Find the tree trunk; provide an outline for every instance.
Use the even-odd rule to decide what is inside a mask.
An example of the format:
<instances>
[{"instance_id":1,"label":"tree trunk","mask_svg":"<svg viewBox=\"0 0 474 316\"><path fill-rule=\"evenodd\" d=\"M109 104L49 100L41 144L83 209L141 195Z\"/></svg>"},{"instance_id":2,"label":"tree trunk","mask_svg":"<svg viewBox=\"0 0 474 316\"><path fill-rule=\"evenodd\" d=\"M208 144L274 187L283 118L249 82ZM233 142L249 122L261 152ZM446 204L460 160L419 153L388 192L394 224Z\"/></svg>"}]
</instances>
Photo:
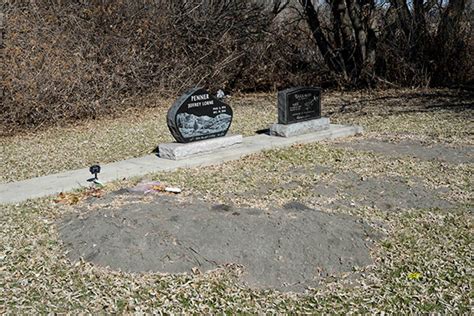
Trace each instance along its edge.
<instances>
[{"instance_id":1,"label":"tree trunk","mask_svg":"<svg viewBox=\"0 0 474 316\"><path fill-rule=\"evenodd\" d=\"M408 37L409 39L412 28L412 16L409 10L406 0L391 0L391 4L396 11L398 18L398 23L406 37L407 39Z\"/></svg>"},{"instance_id":2,"label":"tree trunk","mask_svg":"<svg viewBox=\"0 0 474 316\"><path fill-rule=\"evenodd\" d=\"M368 84L361 75L373 75L375 61L376 35L370 24L372 12L374 5L373 0L327 0L331 7L333 36L327 35L322 30L318 16L317 11L311 1L303 0L299 0L304 10L306 20L319 49L322 54L327 65L339 78L343 78L345 84L358 85L362 82ZM332 39L332 43L327 39Z\"/></svg>"},{"instance_id":3,"label":"tree trunk","mask_svg":"<svg viewBox=\"0 0 474 316\"><path fill-rule=\"evenodd\" d=\"M342 68L344 79L347 81L356 76L357 69L356 68L356 63L354 59L354 51L355 47L353 39L353 30L349 16L347 10L346 5L344 0L333 0L330 2L332 7L332 12L334 19L333 28L334 26L334 32L340 33L342 41L342 46L340 50L341 58L343 69Z\"/></svg>"},{"instance_id":4,"label":"tree trunk","mask_svg":"<svg viewBox=\"0 0 474 316\"><path fill-rule=\"evenodd\" d=\"M455 38L460 29L460 22L465 9L466 4L467 0L450 0L446 9L440 21L438 28L437 42L443 45L450 46Z\"/></svg>"},{"instance_id":5,"label":"tree trunk","mask_svg":"<svg viewBox=\"0 0 474 316\"><path fill-rule=\"evenodd\" d=\"M341 73L343 67L337 59L331 46L322 30L318 15L316 10L314 6L311 1L305 0L299 0L302 6L304 11L307 23L316 42L317 47L321 53L329 69L337 73Z\"/></svg>"}]
</instances>

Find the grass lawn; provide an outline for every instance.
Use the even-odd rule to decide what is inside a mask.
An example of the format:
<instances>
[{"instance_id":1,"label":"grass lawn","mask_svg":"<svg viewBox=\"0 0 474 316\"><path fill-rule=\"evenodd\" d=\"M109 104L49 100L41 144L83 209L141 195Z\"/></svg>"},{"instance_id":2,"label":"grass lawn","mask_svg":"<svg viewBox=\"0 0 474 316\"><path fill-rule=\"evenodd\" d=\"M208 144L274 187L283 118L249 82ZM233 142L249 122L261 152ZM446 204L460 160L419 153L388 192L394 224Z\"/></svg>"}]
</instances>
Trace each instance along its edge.
<instances>
[{"instance_id":1,"label":"grass lawn","mask_svg":"<svg viewBox=\"0 0 474 316\"><path fill-rule=\"evenodd\" d=\"M328 277L321 286L303 293L282 293L270 290L252 290L236 282L240 268L231 264L211 272L182 275L164 275L157 273L130 274L94 266L85 261L69 262L58 236L56 223L63 215L74 211L75 206L54 203L52 198L29 201L21 204L0 206L0 311L8 313L67 312L149 312L156 311L196 313L236 312L249 313L325 312L344 313L405 312L469 313L472 309L472 250L473 240L472 193L473 162L451 163L439 160L425 160L410 156L394 157L361 150L357 151L335 146L337 141L325 142L267 151L217 166L182 170L147 176L184 189L183 194L218 203L232 203L266 209L293 201L300 201L315 208L330 212L354 215L368 221L385 236L372 250L374 265L355 269L347 274ZM1 182L9 182L74 168L84 167L95 162L104 163L147 154L160 142L172 140L165 124L166 107L152 107L141 111L133 110L117 118L86 122L74 127L56 128L1 139ZM395 143L407 140L416 141L424 146L439 145L455 150L473 146L473 95L453 90L391 90L383 92L331 92L323 98L323 113L331 118L332 122L360 124L367 130L364 135L355 139L378 139ZM384 208L363 204L347 207L331 204L344 198L344 187L333 196L321 195L312 188L319 183L331 183L349 171L362 178L379 179L396 176L410 185L420 183L426 188L443 192L441 198L452 204L451 208L413 207L388 211ZM250 135L276 121L276 96L272 94L236 95L229 100L235 115L231 132ZM106 191L129 186L141 179L133 179L109 184ZM159 100L155 104L165 104L171 100ZM77 192L75 196L81 198L86 192ZM269 190L260 190L265 185Z\"/></svg>"}]
</instances>

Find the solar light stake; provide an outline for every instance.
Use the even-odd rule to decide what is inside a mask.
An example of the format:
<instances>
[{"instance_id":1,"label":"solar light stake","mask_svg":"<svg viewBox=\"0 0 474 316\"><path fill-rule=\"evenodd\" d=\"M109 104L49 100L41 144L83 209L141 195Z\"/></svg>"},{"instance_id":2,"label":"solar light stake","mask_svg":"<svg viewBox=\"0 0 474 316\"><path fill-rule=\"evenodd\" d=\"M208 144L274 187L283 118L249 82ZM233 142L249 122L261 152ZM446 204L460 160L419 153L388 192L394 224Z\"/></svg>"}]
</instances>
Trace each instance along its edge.
<instances>
[{"instance_id":1,"label":"solar light stake","mask_svg":"<svg viewBox=\"0 0 474 316\"><path fill-rule=\"evenodd\" d=\"M94 175L94 178L91 178L86 181L92 182L94 182L98 181L98 174L100 173L101 169L102 168L98 165L91 165L89 169L90 173Z\"/></svg>"}]
</instances>

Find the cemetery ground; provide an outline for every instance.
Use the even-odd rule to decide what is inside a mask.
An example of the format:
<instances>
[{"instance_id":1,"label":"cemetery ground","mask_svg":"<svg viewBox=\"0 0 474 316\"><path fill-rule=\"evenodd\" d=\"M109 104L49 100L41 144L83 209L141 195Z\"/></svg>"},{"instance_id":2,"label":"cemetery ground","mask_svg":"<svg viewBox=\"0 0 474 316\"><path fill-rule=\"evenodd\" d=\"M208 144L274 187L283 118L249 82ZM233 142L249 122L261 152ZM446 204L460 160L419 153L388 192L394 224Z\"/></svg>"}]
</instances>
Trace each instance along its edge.
<instances>
[{"instance_id":1,"label":"cemetery ground","mask_svg":"<svg viewBox=\"0 0 474 316\"><path fill-rule=\"evenodd\" d=\"M86 189L54 197L1 206L0 310L11 313L84 311L89 312L163 311L178 312L357 312L433 312L468 313L472 308L472 262L473 94L465 91L432 90L390 90L382 92L335 92L323 94L323 116L328 116L334 123L362 125L366 131L361 136L267 151L217 166L188 169L150 175L144 178L183 188L182 195L134 195L126 190L144 179L130 179L108 184L103 190L93 191ZM166 274L155 272L124 272L89 262L100 262L100 256L71 260L74 255L74 229L82 229L89 241L98 233L104 238L115 237L122 230L128 230L122 245L141 231L139 227L118 222L108 226L105 215L118 214L135 225L153 223L151 213L166 204L171 226L176 221L189 228L182 206L188 205L193 216L198 212L256 230L275 234L276 225L286 226L281 231L300 238L289 245L300 255L285 263L287 267L298 268L311 250L301 251L300 246L318 242L307 238L313 233L321 237L305 219L325 224L328 238L321 241L328 249L314 247L326 255L353 246L354 256L367 266L352 266L345 256L325 263L333 267L334 273L323 273L309 289L292 292L258 287L248 277L248 267L229 263L205 272L195 268L186 274ZM76 127L52 128L34 133L1 138L1 182L9 182L99 163L104 163L147 154L160 142L172 141L165 122L166 110L172 101L146 96L132 102L155 102L157 106L143 110L130 110L114 118L80 123ZM231 132L249 136L276 121L276 99L274 93L234 96L228 101L235 112ZM367 255L357 239L363 232L367 238ZM239 235L228 248L243 244L244 236ZM88 224L74 226L74 218ZM265 226L265 218L276 224ZM291 251L281 255L291 257Z\"/></svg>"}]
</instances>

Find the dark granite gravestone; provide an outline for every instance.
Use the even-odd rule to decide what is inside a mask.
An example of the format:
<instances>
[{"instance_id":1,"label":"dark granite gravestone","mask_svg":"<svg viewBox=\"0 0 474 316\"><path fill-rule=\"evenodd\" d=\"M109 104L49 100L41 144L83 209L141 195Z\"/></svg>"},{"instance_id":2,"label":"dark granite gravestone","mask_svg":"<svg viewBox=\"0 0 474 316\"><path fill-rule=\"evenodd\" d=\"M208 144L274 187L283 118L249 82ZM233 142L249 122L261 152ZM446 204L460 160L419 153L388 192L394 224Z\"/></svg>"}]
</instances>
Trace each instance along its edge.
<instances>
[{"instance_id":1,"label":"dark granite gravestone","mask_svg":"<svg viewBox=\"0 0 474 316\"><path fill-rule=\"evenodd\" d=\"M320 118L321 116L321 89L312 87L300 87L296 88L292 88L281 91L278 92L278 124L289 124L304 121Z\"/></svg>"},{"instance_id":2,"label":"dark granite gravestone","mask_svg":"<svg viewBox=\"0 0 474 316\"><path fill-rule=\"evenodd\" d=\"M170 131L178 143L184 143L225 136L232 122L233 112L229 105L224 103L205 90L200 88L196 88L187 92L176 101L169 110L167 116L167 123Z\"/></svg>"}]
</instances>

